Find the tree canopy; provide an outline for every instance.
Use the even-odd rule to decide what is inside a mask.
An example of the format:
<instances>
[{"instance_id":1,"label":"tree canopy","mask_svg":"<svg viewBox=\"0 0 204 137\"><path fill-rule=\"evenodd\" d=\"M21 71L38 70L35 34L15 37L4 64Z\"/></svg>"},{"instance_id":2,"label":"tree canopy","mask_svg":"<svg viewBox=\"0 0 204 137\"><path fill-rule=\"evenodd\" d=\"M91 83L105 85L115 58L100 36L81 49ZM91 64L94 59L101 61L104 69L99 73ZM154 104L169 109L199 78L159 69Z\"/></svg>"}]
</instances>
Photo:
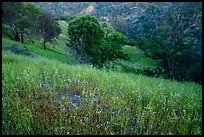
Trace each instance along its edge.
<instances>
[{"instance_id":1,"label":"tree canopy","mask_svg":"<svg viewBox=\"0 0 204 137\"><path fill-rule=\"evenodd\" d=\"M39 18L39 23L38 25L39 31L41 34L43 38L43 45L45 50L46 48L46 42L52 42L54 38L58 36L61 32L61 30L58 23L57 22L52 16L46 13L43 13Z\"/></svg>"},{"instance_id":2,"label":"tree canopy","mask_svg":"<svg viewBox=\"0 0 204 137\"><path fill-rule=\"evenodd\" d=\"M34 33L36 30L36 26L38 22L38 17L41 13L42 12L39 7L38 7L32 3L16 2L4 2L3 1L2 6L3 23L8 24L12 32L9 36L17 41L25 42L24 41L24 34L31 35L29 34L34 34Z\"/></svg>"},{"instance_id":3,"label":"tree canopy","mask_svg":"<svg viewBox=\"0 0 204 137\"><path fill-rule=\"evenodd\" d=\"M24 35L26 35L33 41L31 37L35 37L34 36L43 38L43 43L44 49L46 49L46 45L45 47L46 42L52 42L54 38L58 36L61 31L57 22L52 16L47 13L44 13L39 7L32 3L28 2L3 2L2 9L3 21L1 22L8 25L7 30L11 30L11 33L6 33L10 38L15 40L18 41L24 42ZM6 25L2 26L6 27Z\"/></svg>"},{"instance_id":4,"label":"tree canopy","mask_svg":"<svg viewBox=\"0 0 204 137\"><path fill-rule=\"evenodd\" d=\"M70 40L69 45L70 47L76 51L77 57L81 62L87 62L91 63L95 66L102 67L106 62L117 59L118 58L122 58L127 59L123 56L125 56L121 51L123 42L124 42L126 37L123 35L119 33L109 33L105 35L106 30L103 27L97 20L95 17L88 15L84 16L82 16L78 17L71 22L70 23L68 27L68 32Z\"/></svg>"},{"instance_id":5,"label":"tree canopy","mask_svg":"<svg viewBox=\"0 0 204 137\"><path fill-rule=\"evenodd\" d=\"M140 47L144 50L146 55L151 57L158 62L158 66L164 68L164 76L171 79L176 79L181 80L185 79L197 81L201 80L202 70L201 72L200 67L202 59L201 58L202 56L200 51L202 50L201 43L202 39L201 38L201 13L196 11L198 10L194 8L186 8L190 5L187 3L187 7L183 7L178 9L169 9L172 11L162 11L161 9L153 8L147 10L147 16L142 16L140 20L142 23L140 34L141 34L137 41ZM154 13L163 15L156 18L151 18ZM197 74L195 76L195 72L190 72L193 70L197 70Z\"/></svg>"},{"instance_id":6,"label":"tree canopy","mask_svg":"<svg viewBox=\"0 0 204 137\"><path fill-rule=\"evenodd\" d=\"M69 38L71 39L70 44L70 45L77 53L77 57L80 62L88 62L89 58L87 57L92 54L93 50L102 39L104 36L104 32L101 25L97 20L95 17L91 16L79 16L81 17L77 17L69 24L68 29Z\"/></svg>"}]
</instances>

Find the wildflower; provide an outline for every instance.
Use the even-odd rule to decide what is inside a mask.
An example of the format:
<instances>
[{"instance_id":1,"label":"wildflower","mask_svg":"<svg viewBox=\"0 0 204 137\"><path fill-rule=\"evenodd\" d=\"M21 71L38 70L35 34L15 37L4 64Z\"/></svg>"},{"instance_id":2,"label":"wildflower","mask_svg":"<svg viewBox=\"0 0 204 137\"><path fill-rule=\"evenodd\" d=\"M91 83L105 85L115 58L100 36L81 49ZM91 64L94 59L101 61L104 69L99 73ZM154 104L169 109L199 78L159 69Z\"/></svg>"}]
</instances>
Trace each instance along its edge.
<instances>
[{"instance_id":1,"label":"wildflower","mask_svg":"<svg viewBox=\"0 0 204 137\"><path fill-rule=\"evenodd\" d=\"M74 107L78 106L74 103L72 102L71 102L69 103Z\"/></svg>"},{"instance_id":2,"label":"wildflower","mask_svg":"<svg viewBox=\"0 0 204 137\"><path fill-rule=\"evenodd\" d=\"M115 115L116 113L117 112L112 112L112 115Z\"/></svg>"},{"instance_id":3,"label":"wildflower","mask_svg":"<svg viewBox=\"0 0 204 137\"><path fill-rule=\"evenodd\" d=\"M63 96L62 95L61 100L64 100L65 98L65 96Z\"/></svg>"},{"instance_id":4,"label":"wildflower","mask_svg":"<svg viewBox=\"0 0 204 137\"><path fill-rule=\"evenodd\" d=\"M98 129L103 125L99 124L95 126L98 128Z\"/></svg>"},{"instance_id":5,"label":"wildflower","mask_svg":"<svg viewBox=\"0 0 204 137\"><path fill-rule=\"evenodd\" d=\"M105 107L108 108L108 106L109 105L105 104Z\"/></svg>"},{"instance_id":6,"label":"wildflower","mask_svg":"<svg viewBox=\"0 0 204 137\"><path fill-rule=\"evenodd\" d=\"M85 121L89 120L88 119L88 115L85 115L83 119Z\"/></svg>"},{"instance_id":7,"label":"wildflower","mask_svg":"<svg viewBox=\"0 0 204 137\"><path fill-rule=\"evenodd\" d=\"M106 123L106 126L109 126L111 124L108 120Z\"/></svg>"},{"instance_id":8,"label":"wildflower","mask_svg":"<svg viewBox=\"0 0 204 137\"><path fill-rule=\"evenodd\" d=\"M71 83L71 79L67 79L67 82L70 83Z\"/></svg>"},{"instance_id":9,"label":"wildflower","mask_svg":"<svg viewBox=\"0 0 204 137\"><path fill-rule=\"evenodd\" d=\"M127 108L127 111L131 112L131 109L129 108Z\"/></svg>"},{"instance_id":10,"label":"wildflower","mask_svg":"<svg viewBox=\"0 0 204 137\"><path fill-rule=\"evenodd\" d=\"M65 107L61 109L62 114L64 111L65 113L66 108L65 110Z\"/></svg>"},{"instance_id":11,"label":"wildflower","mask_svg":"<svg viewBox=\"0 0 204 137\"><path fill-rule=\"evenodd\" d=\"M99 108L98 114L102 113L102 108Z\"/></svg>"},{"instance_id":12,"label":"wildflower","mask_svg":"<svg viewBox=\"0 0 204 137\"><path fill-rule=\"evenodd\" d=\"M94 97L93 101L96 102L96 99Z\"/></svg>"},{"instance_id":13,"label":"wildflower","mask_svg":"<svg viewBox=\"0 0 204 137\"><path fill-rule=\"evenodd\" d=\"M102 112L101 108L98 112L98 113L102 113Z\"/></svg>"},{"instance_id":14,"label":"wildflower","mask_svg":"<svg viewBox=\"0 0 204 137\"><path fill-rule=\"evenodd\" d=\"M75 95L77 94L74 95L79 101L81 97L80 95Z\"/></svg>"}]
</instances>

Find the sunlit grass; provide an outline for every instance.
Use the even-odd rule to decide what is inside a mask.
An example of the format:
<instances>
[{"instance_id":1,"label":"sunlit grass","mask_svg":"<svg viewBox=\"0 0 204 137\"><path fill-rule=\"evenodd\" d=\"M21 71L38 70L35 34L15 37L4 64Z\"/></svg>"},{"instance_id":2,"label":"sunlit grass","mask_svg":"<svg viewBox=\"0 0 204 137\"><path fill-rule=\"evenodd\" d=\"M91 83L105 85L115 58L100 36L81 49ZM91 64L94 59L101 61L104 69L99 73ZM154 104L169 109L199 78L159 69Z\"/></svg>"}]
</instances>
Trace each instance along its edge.
<instances>
[{"instance_id":1,"label":"sunlit grass","mask_svg":"<svg viewBox=\"0 0 204 137\"><path fill-rule=\"evenodd\" d=\"M126 45L124 46L122 51L131 59L127 60L120 60L120 59L112 61L108 63L107 63L105 68L109 70L115 70L121 72L139 74L144 74L143 68L144 69L150 68L152 69L156 68L157 64L155 63L157 62L152 59L153 58L145 57L144 52L139 47L135 46L130 46Z\"/></svg>"},{"instance_id":2,"label":"sunlit grass","mask_svg":"<svg viewBox=\"0 0 204 137\"><path fill-rule=\"evenodd\" d=\"M142 51L139 47L135 46L129 46L127 45L123 47L123 52L127 54L128 54L129 58L130 56L130 62L128 63L132 63L131 64L139 69L139 68L142 69L140 68L145 68L149 67L152 68L156 67L156 63L152 58L146 57L145 58L144 51Z\"/></svg>"},{"instance_id":3,"label":"sunlit grass","mask_svg":"<svg viewBox=\"0 0 204 137\"><path fill-rule=\"evenodd\" d=\"M146 134L151 135L172 134L187 135L202 134L202 86L189 82L184 83L156 78L151 78L140 75L134 75L116 72L108 72L95 69L88 65L71 65L63 64L59 61L41 57L32 58L3 51L2 66L2 134L64 134L75 134L79 135L84 134L130 134L141 135Z\"/></svg>"}]
</instances>

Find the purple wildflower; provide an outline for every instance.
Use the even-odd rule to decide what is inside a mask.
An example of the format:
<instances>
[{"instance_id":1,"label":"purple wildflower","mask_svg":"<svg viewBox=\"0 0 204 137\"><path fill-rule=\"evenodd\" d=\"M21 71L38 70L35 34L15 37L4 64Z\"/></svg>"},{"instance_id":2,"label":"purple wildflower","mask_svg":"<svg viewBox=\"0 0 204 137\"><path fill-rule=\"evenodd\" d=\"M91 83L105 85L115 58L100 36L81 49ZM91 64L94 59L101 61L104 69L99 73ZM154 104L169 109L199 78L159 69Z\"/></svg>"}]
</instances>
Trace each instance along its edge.
<instances>
[{"instance_id":1,"label":"purple wildflower","mask_svg":"<svg viewBox=\"0 0 204 137\"><path fill-rule=\"evenodd\" d=\"M127 111L131 112L131 108L127 108Z\"/></svg>"},{"instance_id":2,"label":"purple wildflower","mask_svg":"<svg viewBox=\"0 0 204 137\"><path fill-rule=\"evenodd\" d=\"M102 111L101 108L98 112L99 114L103 112Z\"/></svg>"},{"instance_id":3,"label":"purple wildflower","mask_svg":"<svg viewBox=\"0 0 204 137\"><path fill-rule=\"evenodd\" d=\"M74 107L78 106L74 103L72 102L71 102L69 103Z\"/></svg>"},{"instance_id":4,"label":"purple wildflower","mask_svg":"<svg viewBox=\"0 0 204 137\"><path fill-rule=\"evenodd\" d=\"M112 115L115 115L116 113L117 112L112 112Z\"/></svg>"},{"instance_id":5,"label":"purple wildflower","mask_svg":"<svg viewBox=\"0 0 204 137\"><path fill-rule=\"evenodd\" d=\"M109 126L111 124L108 120L106 123L106 126Z\"/></svg>"},{"instance_id":6,"label":"purple wildflower","mask_svg":"<svg viewBox=\"0 0 204 137\"><path fill-rule=\"evenodd\" d=\"M65 113L66 108L65 110L65 107L61 109L62 114L64 111Z\"/></svg>"}]
</instances>

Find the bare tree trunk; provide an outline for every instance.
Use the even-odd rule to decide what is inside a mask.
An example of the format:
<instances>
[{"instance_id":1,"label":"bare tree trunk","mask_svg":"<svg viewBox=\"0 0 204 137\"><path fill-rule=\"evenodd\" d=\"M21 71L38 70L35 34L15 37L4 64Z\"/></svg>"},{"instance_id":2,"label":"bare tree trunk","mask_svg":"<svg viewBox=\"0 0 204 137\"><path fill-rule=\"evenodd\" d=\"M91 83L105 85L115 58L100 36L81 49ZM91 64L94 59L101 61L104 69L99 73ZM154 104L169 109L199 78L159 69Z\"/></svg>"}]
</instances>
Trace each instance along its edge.
<instances>
[{"instance_id":1,"label":"bare tree trunk","mask_svg":"<svg viewBox=\"0 0 204 137\"><path fill-rule=\"evenodd\" d=\"M46 44L45 46L46 42L45 40L43 43L43 44L45 51L46 49Z\"/></svg>"},{"instance_id":2,"label":"bare tree trunk","mask_svg":"<svg viewBox=\"0 0 204 137\"><path fill-rule=\"evenodd\" d=\"M20 39L17 29L18 28L14 25L13 24L12 30L14 38L16 41L20 41Z\"/></svg>"},{"instance_id":3,"label":"bare tree trunk","mask_svg":"<svg viewBox=\"0 0 204 137\"><path fill-rule=\"evenodd\" d=\"M24 43L24 39L23 35L24 33L22 31L21 36L21 42Z\"/></svg>"},{"instance_id":4,"label":"bare tree trunk","mask_svg":"<svg viewBox=\"0 0 204 137\"><path fill-rule=\"evenodd\" d=\"M171 68L169 71L169 77L172 81L173 77L173 70Z\"/></svg>"},{"instance_id":5,"label":"bare tree trunk","mask_svg":"<svg viewBox=\"0 0 204 137\"><path fill-rule=\"evenodd\" d=\"M173 73L172 69L172 65L169 57L167 57L167 62L168 66L169 76L167 76L171 79L172 79Z\"/></svg>"}]
</instances>

